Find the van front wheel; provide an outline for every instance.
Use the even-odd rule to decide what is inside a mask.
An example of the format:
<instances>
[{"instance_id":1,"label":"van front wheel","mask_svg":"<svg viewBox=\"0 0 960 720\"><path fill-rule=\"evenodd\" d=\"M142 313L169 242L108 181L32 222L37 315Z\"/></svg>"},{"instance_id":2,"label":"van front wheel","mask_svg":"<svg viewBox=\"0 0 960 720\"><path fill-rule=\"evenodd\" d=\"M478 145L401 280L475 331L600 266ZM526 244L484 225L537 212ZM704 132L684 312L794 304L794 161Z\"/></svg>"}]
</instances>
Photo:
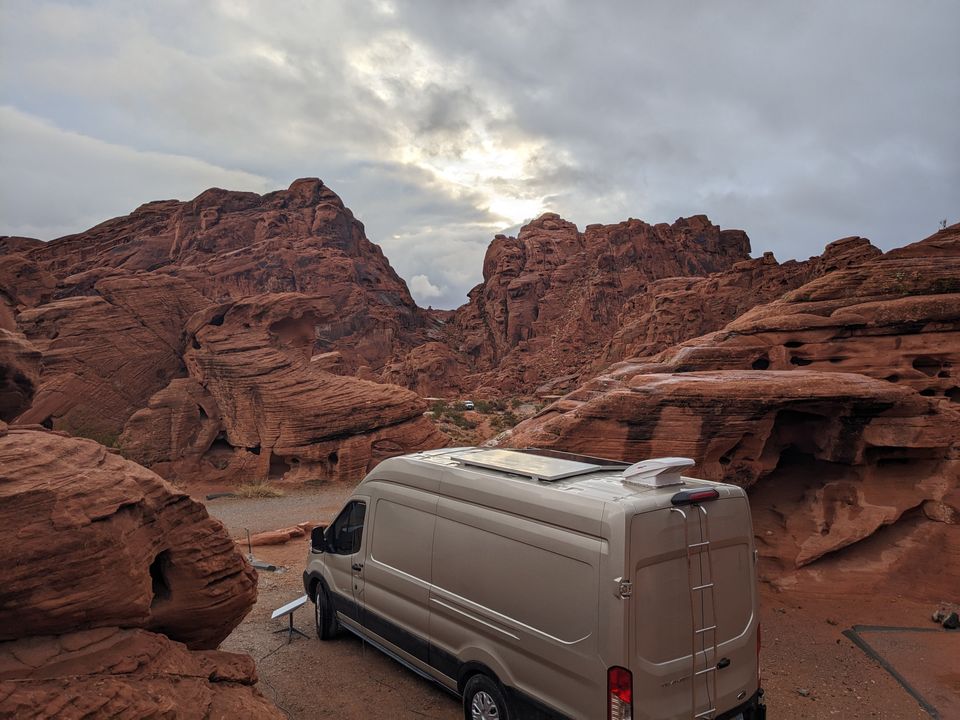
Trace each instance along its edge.
<instances>
[{"instance_id":1,"label":"van front wheel","mask_svg":"<svg viewBox=\"0 0 960 720\"><path fill-rule=\"evenodd\" d=\"M463 697L464 716L465 720L510 720L510 713L505 695L497 682L483 674L477 674L470 677L465 686Z\"/></svg>"},{"instance_id":2,"label":"van front wheel","mask_svg":"<svg viewBox=\"0 0 960 720\"><path fill-rule=\"evenodd\" d=\"M338 624L329 595L323 585L319 585L316 590L315 601L315 619L317 636L322 640L329 640L335 637L337 633Z\"/></svg>"}]
</instances>

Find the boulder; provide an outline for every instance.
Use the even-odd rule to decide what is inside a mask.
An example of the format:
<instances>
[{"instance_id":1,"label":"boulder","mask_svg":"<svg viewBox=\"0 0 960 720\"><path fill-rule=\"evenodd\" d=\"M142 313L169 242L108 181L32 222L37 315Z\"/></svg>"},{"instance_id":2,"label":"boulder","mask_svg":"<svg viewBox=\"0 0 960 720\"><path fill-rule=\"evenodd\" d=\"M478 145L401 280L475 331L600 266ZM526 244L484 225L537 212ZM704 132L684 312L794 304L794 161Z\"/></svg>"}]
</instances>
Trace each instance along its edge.
<instances>
[{"instance_id":1,"label":"boulder","mask_svg":"<svg viewBox=\"0 0 960 720\"><path fill-rule=\"evenodd\" d=\"M0 528L6 541L0 545L0 640L71 633L83 629L106 627L142 628L164 634L193 648L215 648L245 616L256 599L256 575L219 522L209 517L204 507L175 489L155 474L89 440L70 438L57 433L13 426L0 431Z\"/></svg>"}]
</instances>

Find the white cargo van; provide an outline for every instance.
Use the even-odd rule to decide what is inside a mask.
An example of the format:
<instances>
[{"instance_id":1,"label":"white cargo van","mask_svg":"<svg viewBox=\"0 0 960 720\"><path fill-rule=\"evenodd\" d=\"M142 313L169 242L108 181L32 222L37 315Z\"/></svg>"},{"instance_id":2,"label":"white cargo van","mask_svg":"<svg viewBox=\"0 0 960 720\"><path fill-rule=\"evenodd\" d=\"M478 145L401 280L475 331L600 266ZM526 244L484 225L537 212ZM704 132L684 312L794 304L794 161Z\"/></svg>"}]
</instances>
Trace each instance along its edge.
<instances>
[{"instance_id":1,"label":"white cargo van","mask_svg":"<svg viewBox=\"0 0 960 720\"><path fill-rule=\"evenodd\" d=\"M314 530L304 578L305 591L316 604L317 635L328 640L344 627L417 672L462 697L465 717L471 720L550 718L632 720L765 718L758 668L759 636L756 563L749 507L742 488L681 477L681 469L694 463L682 458L662 458L631 464L540 450L449 448L385 460L362 481L331 526Z\"/></svg>"}]
</instances>

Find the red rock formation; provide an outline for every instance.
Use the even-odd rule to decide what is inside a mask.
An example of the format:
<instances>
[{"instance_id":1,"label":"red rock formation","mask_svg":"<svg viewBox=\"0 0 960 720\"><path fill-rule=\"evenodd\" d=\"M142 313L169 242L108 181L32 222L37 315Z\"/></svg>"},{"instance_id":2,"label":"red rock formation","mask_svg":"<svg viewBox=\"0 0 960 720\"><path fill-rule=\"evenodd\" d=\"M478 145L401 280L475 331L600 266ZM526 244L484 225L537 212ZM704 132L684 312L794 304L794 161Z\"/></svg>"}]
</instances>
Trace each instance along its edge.
<instances>
[{"instance_id":1,"label":"red rock formation","mask_svg":"<svg viewBox=\"0 0 960 720\"><path fill-rule=\"evenodd\" d=\"M425 406L414 395L396 389L329 377L323 371L377 380L389 360L436 335L444 314L420 311L378 247L367 240L362 226L332 191L315 178L295 181L288 190L263 195L211 189L189 202L159 201L75 235L45 243L19 238L0 238L0 326L22 331L44 357L36 398L17 420L23 424L40 424L114 445L130 420L132 424L124 442L133 456L174 477L205 477L229 480L289 476L355 477L379 457L444 442L426 421L417 419ZM233 327L230 331L261 348L243 355L246 369L234 364L234 376L203 367L201 351L187 374L187 322L196 312L271 292L272 327ZM255 397L270 397L278 403L258 421L252 418L261 408ZM247 417L234 417L235 403L246 404ZM289 383L290 362L296 364L297 381ZM316 403L329 404L333 412L319 412ZM410 384L425 388L428 384L410 377ZM289 399L298 390L305 393L297 402ZM298 408L304 417L284 416Z\"/></svg>"},{"instance_id":2,"label":"red rock formation","mask_svg":"<svg viewBox=\"0 0 960 720\"><path fill-rule=\"evenodd\" d=\"M92 288L93 294L59 299L19 313L18 325L43 355L43 372L37 394L31 407L19 419L24 424L39 424L113 444L130 415L145 405L149 397L183 372L182 353L182 329L189 317L208 302L181 279L152 273L133 275L122 273L99 279Z\"/></svg>"},{"instance_id":3,"label":"red rock formation","mask_svg":"<svg viewBox=\"0 0 960 720\"><path fill-rule=\"evenodd\" d=\"M444 445L446 440L423 415L427 404L414 393L402 388L324 372L311 362L315 327L338 311L328 297L285 294L260 296L212 307L196 315L188 326L189 347L184 358L191 380L177 380L152 398L148 408L133 415L119 442L129 456L154 465L170 476L187 479L244 477L251 480L359 480L376 462L390 455Z\"/></svg>"},{"instance_id":4,"label":"red rock formation","mask_svg":"<svg viewBox=\"0 0 960 720\"><path fill-rule=\"evenodd\" d=\"M956 225L920 242L816 279L774 302L752 309L716 333L683 343L646 363L628 362L622 369L627 373L749 368L779 370L803 368L825 372L855 372L910 387L923 395L958 404L960 397L960 225Z\"/></svg>"},{"instance_id":5,"label":"red rock formation","mask_svg":"<svg viewBox=\"0 0 960 720\"><path fill-rule=\"evenodd\" d=\"M407 387L424 396L447 396L459 394L472 385L473 374L464 357L456 352L446 343L433 341L416 347L400 359L388 364L380 375L383 381Z\"/></svg>"},{"instance_id":6,"label":"red rock formation","mask_svg":"<svg viewBox=\"0 0 960 720\"><path fill-rule=\"evenodd\" d=\"M296 180L288 189L263 195L212 189L187 202L159 201L145 204L127 216L112 219L86 231L36 246L13 245L23 256L59 279L56 297L91 294L99 279L118 270L178 276L212 303L267 293L296 292L327 297L339 312L316 328L316 351L340 350L350 373L363 364L378 370L396 353L419 342L419 332L436 324L414 303L404 282L395 274L379 247L367 240L363 227L337 195L316 178Z\"/></svg>"},{"instance_id":7,"label":"red rock formation","mask_svg":"<svg viewBox=\"0 0 960 720\"><path fill-rule=\"evenodd\" d=\"M238 624L256 599L256 575L218 521L210 518L203 506L177 491L155 474L91 441L65 437L48 431L10 427L0 437L0 523L6 541L0 543L0 642L30 635L62 634L93 627L139 627L163 633L194 648L214 648Z\"/></svg>"},{"instance_id":8,"label":"red rock formation","mask_svg":"<svg viewBox=\"0 0 960 720\"><path fill-rule=\"evenodd\" d=\"M736 263L732 268L704 277L684 277L670 278L650 283L643 292L635 296L623 311L620 325L594 367L597 373L611 363L630 357L643 357L652 355L680 342L717 330L754 307L778 299L787 292L829 272L863 262L879 255L880 251L864 238L854 237L838 240L827 245L822 255L813 257L806 261L789 261L778 265L771 252L761 257Z\"/></svg>"},{"instance_id":9,"label":"red rock formation","mask_svg":"<svg viewBox=\"0 0 960 720\"><path fill-rule=\"evenodd\" d=\"M110 452L98 444L39 429L10 428L0 420L0 717L32 718L141 717L283 717L254 687L256 674L252 658L235 654L187 649L215 647L248 612L256 598L256 575L217 521L210 519L203 507L178 492L153 473ZM31 386L23 397L0 393L0 415L9 416L30 400ZM19 357L0 351L0 374L9 377Z\"/></svg>"},{"instance_id":10,"label":"red rock formation","mask_svg":"<svg viewBox=\"0 0 960 720\"><path fill-rule=\"evenodd\" d=\"M616 363L603 374L516 428L507 444L545 446L633 460L656 455L681 455L697 459L697 472L709 479L732 481L750 488L764 553L790 566L801 565L863 539L912 510L923 508L928 518L952 523L960 485L960 421L956 370L960 357L960 228L956 225L920 243L829 273L769 304L752 309L720 331L683 343L652 359Z\"/></svg>"},{"instance_id":11,"label":"red rock formation","mask_svg":"<svg viewBox=\"0 0 960 720\"><path fill-rule=\"evenodd\" d=\"M138 720L149 717L242 718L285 718L254 686L257 677L253 659L248 656L216 651L191 652L183 645L157 634L135 629L99 628L50 637L34 637L0 644L0 716L20 718L77 718L104 717Z\"/></svg>"},{"instance_id":12,"label":"red rock formation","mask_svg":"<svg viewBox=\"0 0 960 720\"><path fill-rule=\"evenodd\" d=\"M486 374L478 377L475 386L489 386L512 392L523 392L549 379L575 372L594 359L616 329L625 304L652 280L683 275L701 275L725 269L749 256L749 241L742 231L718 229L704 215L653 226L634 219L615 225L590 225L582 233L572 224L549 212L522 228L517 238L497 236L489 247L484 262L484 282L470 292L470 302L457 312L452 342L476 370Z\"/></svg>"}]
</instances>

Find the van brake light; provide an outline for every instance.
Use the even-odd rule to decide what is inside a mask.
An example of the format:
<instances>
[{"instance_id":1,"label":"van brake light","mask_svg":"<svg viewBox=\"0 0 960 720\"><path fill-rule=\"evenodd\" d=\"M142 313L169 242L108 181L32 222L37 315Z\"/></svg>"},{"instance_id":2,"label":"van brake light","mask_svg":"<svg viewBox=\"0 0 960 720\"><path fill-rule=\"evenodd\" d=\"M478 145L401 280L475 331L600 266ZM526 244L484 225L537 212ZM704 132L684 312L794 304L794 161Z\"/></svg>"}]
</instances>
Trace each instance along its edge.
<instances>
[{"instance_id":1,"label":"van brake light","mask_svg":"<svg viewBox=\"0 0 960 720\"><path fill-rule=\"evenodd\" d=\"M621 667L614 666L608 669L608 720L632 720L632 675L630 671Z\"/></svg>"},{"instance_id":2,"label":"van brake light","mask_svg":"<svg viewBox=\"0 0 960 720\"><path fill-rule=\"evenodd\" d=\"M709 501L719 498L719 492L715 489L699 489L697 490L684 490L677 493L672 496L671 501L672 505L686 505Z\"/></svg>"}]
</instances>

